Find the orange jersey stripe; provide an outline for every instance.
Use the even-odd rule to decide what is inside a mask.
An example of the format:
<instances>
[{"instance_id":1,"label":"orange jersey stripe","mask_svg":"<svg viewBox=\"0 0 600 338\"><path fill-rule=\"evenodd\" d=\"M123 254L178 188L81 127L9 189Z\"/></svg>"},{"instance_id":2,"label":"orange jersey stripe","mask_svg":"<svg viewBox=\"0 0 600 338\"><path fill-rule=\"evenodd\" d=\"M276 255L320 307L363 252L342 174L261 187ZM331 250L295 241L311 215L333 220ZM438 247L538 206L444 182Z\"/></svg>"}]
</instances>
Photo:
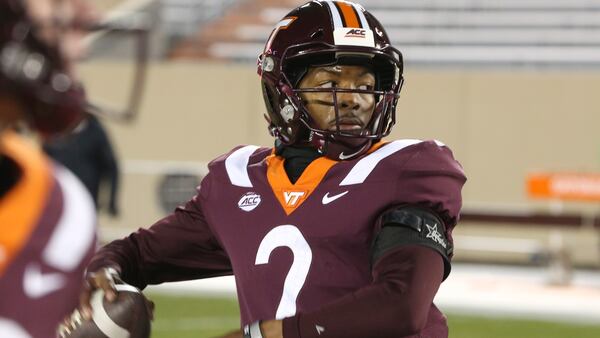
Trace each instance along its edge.
<instances>
[{"instance_id":1,"label":"orange jersey stripe","mask_svg":"<svg viewBox=\"0 0 600 338\"><path fill-rule=\"evenodd\" d=\"M4 196L0 197L0 245L4 252L0 259L0 277L10 263L26 244L38 221L44 209L52 184L50 172L50 163L39 150L28 144L13 132L6 132L0 140L3 155L11 158L22 168L22 176L14 187Z\"/></svg>"},{"instance_id":2,"label":"orange jersey stripe","mask_svg":"<svg viewBox=\"0 0 600 338\"><path fill-rule=\"evenodd\" d=\"M284 158L273 155L267 156L267 179L276 197L288 216L299 207L312 193L322 180L330 168L338 162L324 157L320 157L309 164L295 184L290 182L284 167Z\"/></svg>"},{"instance_id":3,"label":"orange jersey stripe","mask_svg":"<svg viewBox=\"0 0 600 338\"><path fill-rule=\"evenodd\" d=\"M369 154L375 151L381 147L389 143L388 141L379 141L377 142L371 146L371 147L367 152L367 154Z\"/></svg>"},{"instance_id":4,"label":"orange jersey stripe","mask_svg":"<svg viewBox=\"0 0 600 338\"><path fill-rule=\"evenodd\" d=\"M347 28L360 28L361 26L359 19L356 14L352 5L342 2L336 2L336 4L340 10Z\"/></svg>"}]
</instances>

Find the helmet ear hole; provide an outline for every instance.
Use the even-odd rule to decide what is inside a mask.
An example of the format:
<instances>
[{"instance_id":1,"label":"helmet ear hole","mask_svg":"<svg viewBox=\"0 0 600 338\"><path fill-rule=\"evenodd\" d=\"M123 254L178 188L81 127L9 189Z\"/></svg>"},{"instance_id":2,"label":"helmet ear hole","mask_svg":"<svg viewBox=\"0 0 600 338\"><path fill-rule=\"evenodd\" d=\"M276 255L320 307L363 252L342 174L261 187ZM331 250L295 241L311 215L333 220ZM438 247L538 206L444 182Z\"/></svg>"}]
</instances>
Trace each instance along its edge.
<instances>
[{"instance_id":1,"label":"helmet ear hole","mask_svg":"<svg viewBox=\"0 0 600 338\"><path fill-rule=\"evenodd\" d=\"M283 106L281 110L280 111L281 117L283 118L284 122L289 123L293 120L296 114L296 110L295 109L291 104L286 104L288 105Z\"/></svg>"}]
</instances>

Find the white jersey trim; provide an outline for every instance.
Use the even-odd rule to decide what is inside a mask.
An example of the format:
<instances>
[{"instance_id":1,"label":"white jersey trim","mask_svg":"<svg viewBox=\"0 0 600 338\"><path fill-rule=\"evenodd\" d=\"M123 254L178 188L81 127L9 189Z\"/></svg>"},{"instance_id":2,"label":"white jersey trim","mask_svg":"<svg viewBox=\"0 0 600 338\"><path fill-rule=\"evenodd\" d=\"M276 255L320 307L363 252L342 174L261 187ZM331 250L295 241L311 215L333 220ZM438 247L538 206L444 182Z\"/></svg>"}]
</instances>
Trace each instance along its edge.
<instances>
[{"instance_id":1,"label":"white jersey trim","mask_svg":"<svg viewBox=\"0 0 600 338\"><path fill-rule=\"evenodd\" d=\"M394 141L380 148L358 161L340 184L340 186L344 186L363 183L375 168L379 162L393 154L409 146L423 142L424 141L413 139L407 139L401 140Z\"/></svg>"},{"instance_id":2,"label":"white jersey trim","mask_svg":"<svg viewBox=\"0 0 600 338\"><path fill-rule=\"evenodd\" d=\"M43 259L47 264L63 271L72 271L80 264L91 247L96 245L95 241L96 221L96 215L94 202L86 189L80 181L69 171L60 166L54 166L54 171L57 182L62 190L63 200L62 214L50 239L42 254Z\"/></svg>"},{"instance_id":3,"label":"white jersey trim","mask_svg":"<svg viewBox=\"0 0 600 338\"><path fill-rule=\"evenodd\" d=\"M3 335L0 337L21 338L31 338L31 335L28 334L23 327L22 327L17 323L11 319L0 317L0 333Z\"/></svg>"},{"instance_id":4,"label":"white jersey trim","mask_svg":"<svg viewBox=\"0 0 600 338\"><path fill-rule=\"evenodd\" d=\"M249 145L236 150L225 160L225 165L227 173L232 184L236 186L249 188L253 187L249 177L247 169L249 158L259 147L257 146Z\"/></svg>"}]
</instances>

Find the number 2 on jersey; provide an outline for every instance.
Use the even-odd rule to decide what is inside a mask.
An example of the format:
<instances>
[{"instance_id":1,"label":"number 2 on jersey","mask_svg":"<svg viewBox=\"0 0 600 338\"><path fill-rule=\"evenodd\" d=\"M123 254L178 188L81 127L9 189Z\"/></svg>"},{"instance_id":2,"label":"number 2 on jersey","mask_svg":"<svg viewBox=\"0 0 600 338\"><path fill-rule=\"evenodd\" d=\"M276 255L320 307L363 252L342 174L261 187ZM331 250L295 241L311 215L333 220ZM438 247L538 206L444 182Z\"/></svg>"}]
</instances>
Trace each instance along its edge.
<instances>
[{"instance_id":1,"label":"number 2 on jersey","mask_svg":"<svg viewBox=\"0 0 600 338\"><path fill-rule=\"evenodd\" d=\"M309 245L297 227L293 225L282 225L274 228L264 237L259 246L255 262L256 265L268 264L271 252L279 247L286 247L290 248L293 254L293 261L285 280L281 299L276 312L276 319L281 319L292 316L296 314L296 300L298 295L304 284L309 271L312 260L312 252Z\"/></svg>"}]
</instances>

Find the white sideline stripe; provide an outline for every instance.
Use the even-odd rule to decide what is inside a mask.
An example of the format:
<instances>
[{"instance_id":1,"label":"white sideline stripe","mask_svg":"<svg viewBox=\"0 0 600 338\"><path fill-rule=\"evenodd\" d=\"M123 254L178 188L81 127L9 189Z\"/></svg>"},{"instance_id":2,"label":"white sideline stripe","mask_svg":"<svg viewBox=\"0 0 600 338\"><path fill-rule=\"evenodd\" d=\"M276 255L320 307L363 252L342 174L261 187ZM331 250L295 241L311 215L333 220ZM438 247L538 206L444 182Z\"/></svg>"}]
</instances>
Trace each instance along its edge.
<instances>
[{"instance_id":1,"label":"white sideline stripe","mask_svg":"<svg viewBox=\"0 0 600 338\"><path fill-rule=\"evenodd\" d=\"M94 240L96 225L96 214L94 204L89 194L81 182L69 171L60 166L54 166L56 177L63 194L63 209L59 220L48 243L43 252L43 258L45 262L54 267L66 271L71 271L77 267L81 262L91 246L95 245Z\"/></svg>"},{"instance_id":2,"label":"white sideline stripe","mask_svg":"<svg viewBox=\"0 0 600 338\"><path fill-rule=\"evenodd\" d=\"M93 311L92 317L94 322L103 334L110 338L129 338L131 334L127 330L119 326L109 317L103 306L104 291L99 290L92 295L91 304Z\"/></svg>"},{"instance_id":3,"label":"white sideline stripe","mask_svg":"<svg viewBox=\"0 0 600 338\"><path fill-rule=\"evenodd\" d=\"M383 146L374 152L359 160L340 184L340 186L343 186L363 183L365 180L371 173L380 161L393 154L409 146L423 142L422 140L408 139L403 140L397 140Z\"/></svg>"},{"instance_id":4,"label":"white sideline stripe","mask_svg":"<svg viewBox=\"0 0 600 338\"><path fill-rule=\"evenodd\" d=\"M175 161L155 160L133 159L123 161L123 172L129 174L129 173L153 175L175 173L183 173L200 175L204 176L208 173L207 162L193 161Z\"/></svg>"},{"instance_id":5,"label":"white sideline stripe","mask_svg":"<svg viewBox=\"0 0 600 338\"><path fill-rule=\"evenodd\" d=\"M225 161L226 170L230 180L233 185L242 187L246 187L251 188L252 186L247 170L249 158L259 147L257 146L250 145L241 148L233 152Z\"/></svg>"}]
</instances>

